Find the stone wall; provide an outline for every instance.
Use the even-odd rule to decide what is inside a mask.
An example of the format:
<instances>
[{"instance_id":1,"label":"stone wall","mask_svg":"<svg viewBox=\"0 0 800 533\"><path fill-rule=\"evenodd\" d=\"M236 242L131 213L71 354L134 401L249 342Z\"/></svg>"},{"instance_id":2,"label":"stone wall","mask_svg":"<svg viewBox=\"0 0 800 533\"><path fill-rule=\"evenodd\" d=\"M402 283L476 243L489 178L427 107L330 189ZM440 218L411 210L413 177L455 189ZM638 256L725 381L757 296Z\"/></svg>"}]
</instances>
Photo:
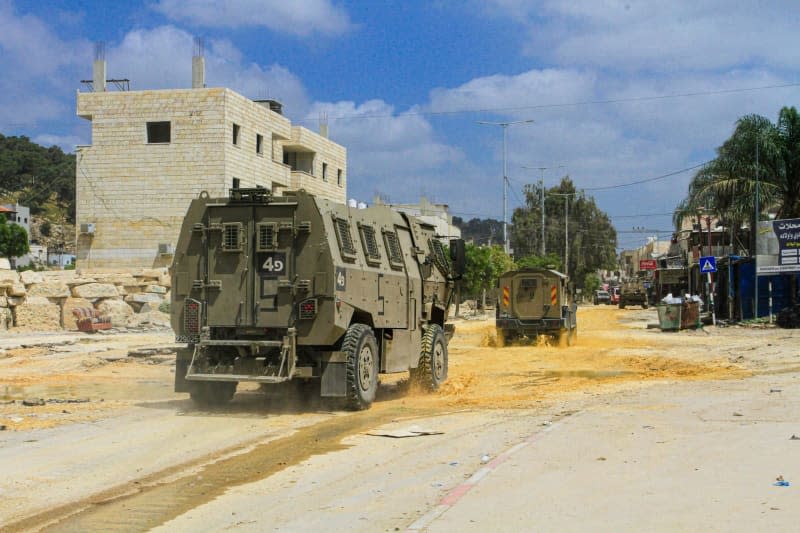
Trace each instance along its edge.
<instances>
[{"instance_id":1,"label":"stone wall","mask_svg":"<svg viewBox=\"0 0 800 533\"><path fill-rule=\"evenodd\" d=\"M18 272L11 270L0 270L0 331L15 329L29 331L77 330L72 309L93 307L100 315L109 317L114 327L136 327L145 322L168 326L168 316L159 311L159 305L170 301L171 278L165 268L122 271L92 271L84 270L36 272L32 271Z\"/></svg>"}]
</instances>

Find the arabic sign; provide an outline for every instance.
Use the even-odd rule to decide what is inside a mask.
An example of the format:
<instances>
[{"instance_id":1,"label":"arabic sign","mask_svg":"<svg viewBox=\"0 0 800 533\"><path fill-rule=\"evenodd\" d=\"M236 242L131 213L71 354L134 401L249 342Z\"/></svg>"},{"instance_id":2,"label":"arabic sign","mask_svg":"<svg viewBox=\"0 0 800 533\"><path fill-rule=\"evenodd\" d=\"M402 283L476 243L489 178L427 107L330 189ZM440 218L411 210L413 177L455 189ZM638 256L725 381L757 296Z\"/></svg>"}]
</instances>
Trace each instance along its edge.
<instances>
[{"instance_id":1,"label":"arabic sign","mask_svg":"<svg viewBox=\"0 0 800 533\"><path fill-rule=\"evenodd\" d=\"M784 219L782 220L774 220L772 223L774 232L778 240L779 250L779 265L800 265L800 219Z\"/></svg>"},{"instance_id":2,"label":"arabic sign","mask_svg":"<svg viewBox=\"0 0 800 533\"><path fill-rule=\"evenodd\" d=\"M639 270L657 270L657 263L655 259L639 259Z\"/></svg>"}]
</instances>

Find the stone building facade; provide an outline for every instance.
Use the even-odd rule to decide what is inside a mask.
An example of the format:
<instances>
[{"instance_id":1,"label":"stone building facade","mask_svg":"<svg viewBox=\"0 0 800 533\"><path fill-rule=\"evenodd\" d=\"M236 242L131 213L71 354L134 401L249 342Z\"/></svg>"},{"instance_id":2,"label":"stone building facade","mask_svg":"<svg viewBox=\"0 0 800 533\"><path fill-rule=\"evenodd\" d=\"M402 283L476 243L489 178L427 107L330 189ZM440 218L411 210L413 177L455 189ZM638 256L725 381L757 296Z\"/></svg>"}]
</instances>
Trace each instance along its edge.
<instances>
[{"instance_id":1,"label":"stone building facade","mask_svg":"<svg viewBox=\"0 0 800 533\"><path fill-rule=\"evenodd\" d=\"M280 105L273 101L253 101L229 89L200 87L188 89L129 91L105 91L105 85L95 81L94 92L77 92L77 115L91 121L92 145L78 146L76 189L77 263L79 268L147 268L169 266L185 212L191 200L205 190L212 196L226 196L231 188L263 187L276 193L286 189L302 189L341 202L346 200L346 149L325 137L293 124L281 112Z\"/></svg>"}]
</instances>

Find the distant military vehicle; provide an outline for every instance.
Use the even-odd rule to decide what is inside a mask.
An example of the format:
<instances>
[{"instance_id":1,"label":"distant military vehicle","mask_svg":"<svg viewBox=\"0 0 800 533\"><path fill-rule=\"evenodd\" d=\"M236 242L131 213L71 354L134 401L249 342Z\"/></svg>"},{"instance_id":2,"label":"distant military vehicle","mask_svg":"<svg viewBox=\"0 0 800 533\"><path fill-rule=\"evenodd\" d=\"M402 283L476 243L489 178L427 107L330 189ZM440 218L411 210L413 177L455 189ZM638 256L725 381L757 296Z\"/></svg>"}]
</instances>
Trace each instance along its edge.
<instances>
[{"instance_id":1,"label":"distant military vehicle","mask_svg":"<svg viewBox=\"0 0 800 533\"><path fill-rule=\"evenodd\" d=\"M628 305L639 305L644 308L647 309L649 305L647 291L643 280L639 278L635 278L624 281L620 286L618 306L620 309L624 309Z\"/></svg>"},{"instance_id":2,"label":"distant military vehicle","mask_svg":"<svg viewBox=\"0 0 800 533\"><path fill-rule=\"evenodd\" d=\"M570 301L567 285L567 276L554 270L533 268L506 272L498 278L498 302L496 310L496 326L498 341L505 343L528 339L534 340L541 335L548 335L564 345L571 345L577 336L577 329L576 317L577 305Z\"/></svg>"},{"instance_id":3,"label":"distant military vehicle","mask_svg":"<svg viewBox=\"0 0 800 533\"><path fill-rule=\"evenodd\" d=\"M229 198L211 198L205 193L191 202L176 246L172 268L171 322L178 341L188 345L178 351L174 391L190 393L192 400L207 405L225 403L233 397L238 382L255 382L266 385L292 381L315 386L321 396L343 398L350 409L368 408L375 398L379 373L411 371L412 378L429 389L437 389L448 373L448 338L444 331L455 280L464 273L464 240L450 241L450 258L430 225L384 206L356 209L298 191L274 197L266 189L231 189Z\"/></svg>"}]
</instances>

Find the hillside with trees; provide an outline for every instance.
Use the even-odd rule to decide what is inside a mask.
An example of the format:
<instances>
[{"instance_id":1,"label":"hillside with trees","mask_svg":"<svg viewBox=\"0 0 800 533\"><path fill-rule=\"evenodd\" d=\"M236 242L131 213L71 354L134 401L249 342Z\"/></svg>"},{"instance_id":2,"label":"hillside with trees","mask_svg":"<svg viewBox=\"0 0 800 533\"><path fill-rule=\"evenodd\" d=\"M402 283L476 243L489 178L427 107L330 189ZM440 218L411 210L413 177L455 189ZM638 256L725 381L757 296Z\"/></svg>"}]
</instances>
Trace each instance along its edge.
<instances>
[{"instance_id":1,"label":"hillside with trees","mask_svg":"<svg viewBox=\"0 0 800 533\"><path fill-rule=\"evenodd\" d=\"M62 221L71 224L75 222L75 154L65 154L57 145L47 148L34 143L24 136L4 136L0 133L0 203L12 204L17 203L29 207L33 216L47 219L54 223Z\"/></svg>"}]
</instances>

